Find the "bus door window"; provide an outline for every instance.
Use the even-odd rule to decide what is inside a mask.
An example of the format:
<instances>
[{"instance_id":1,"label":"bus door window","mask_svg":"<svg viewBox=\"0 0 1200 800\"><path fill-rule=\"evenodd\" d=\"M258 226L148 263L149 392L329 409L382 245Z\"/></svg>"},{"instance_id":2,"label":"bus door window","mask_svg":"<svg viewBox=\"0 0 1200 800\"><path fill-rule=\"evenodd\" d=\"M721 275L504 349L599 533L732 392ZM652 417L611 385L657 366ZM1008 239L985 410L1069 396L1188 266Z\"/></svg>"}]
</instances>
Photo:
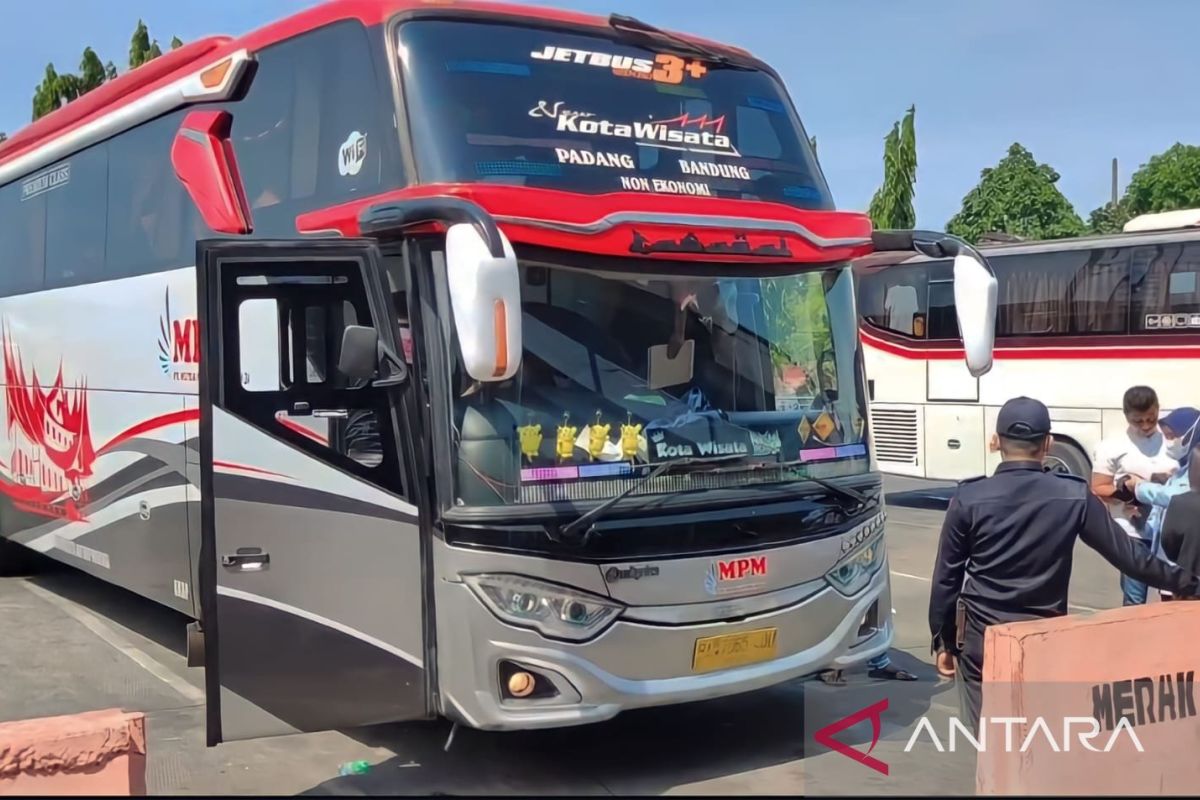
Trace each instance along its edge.
<instances>
[{"instance_id":1,"label":"bus door window","mask_svg":"<svg viewBox=\"0 0 1200 800\"><path fill-rule=\"evenodd\" d=\"M1134 248L1133 255L1134 288L1130 309L1130 328L1135 332L1200 328L1200 245L1193 243L1174 243Z\"/></svg>"}]
</instances>

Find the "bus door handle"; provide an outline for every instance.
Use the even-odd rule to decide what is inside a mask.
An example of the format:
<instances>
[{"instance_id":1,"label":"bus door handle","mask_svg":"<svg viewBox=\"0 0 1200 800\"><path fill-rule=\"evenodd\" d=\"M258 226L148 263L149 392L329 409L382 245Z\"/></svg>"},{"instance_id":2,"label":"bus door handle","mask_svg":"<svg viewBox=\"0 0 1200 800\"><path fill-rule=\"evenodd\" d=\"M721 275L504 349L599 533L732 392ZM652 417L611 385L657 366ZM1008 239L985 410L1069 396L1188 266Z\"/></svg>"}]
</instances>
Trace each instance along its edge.
<instances>
[{"instance_id":1,"label":"bus door handle","mask_svg":"<svg viewBox=\"0 0 1200 800\"><path fill-rule=\"evenodd\" d=\"M221 558L222 566L241 571L260 571L269 568L270 556L259 548L253 547L240 548L233 554L223 554Z\"/></svg>"}]
</instances>

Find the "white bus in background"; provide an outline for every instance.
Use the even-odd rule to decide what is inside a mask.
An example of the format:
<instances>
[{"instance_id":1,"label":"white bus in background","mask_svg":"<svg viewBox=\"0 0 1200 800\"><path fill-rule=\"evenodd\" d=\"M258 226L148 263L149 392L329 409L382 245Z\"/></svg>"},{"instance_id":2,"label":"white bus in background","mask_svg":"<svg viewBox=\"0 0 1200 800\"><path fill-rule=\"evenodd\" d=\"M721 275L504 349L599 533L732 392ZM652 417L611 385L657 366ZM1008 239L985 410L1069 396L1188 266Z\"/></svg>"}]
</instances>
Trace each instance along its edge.
<instances>
[{"instance_id":1,"label":"white bus in background","mask_svg":"<svg viewBox=\"0 0 1200 800\"><path fill-rule=\"evenodd\" d=\"M1200 226L1200 211L1148 215L1132 220L1120 235L980 246L997 274L999 294L994 368L980 379L971 376L962 364L962 347L955 319L951 261L899 253L877 253L857 261L858 305L870 404L871 441L882 472L934 480L959 480L992 472L1000 457L987 448L1000 406L1011 397L1026 395L1043 400L1051 411L1055 441L1049 468L1086 476L1097 444L1126 426L1121 406L1124 390L1139 383L1157 390L1163 410L1200 403Z\"/></svg>"}]
</instances>

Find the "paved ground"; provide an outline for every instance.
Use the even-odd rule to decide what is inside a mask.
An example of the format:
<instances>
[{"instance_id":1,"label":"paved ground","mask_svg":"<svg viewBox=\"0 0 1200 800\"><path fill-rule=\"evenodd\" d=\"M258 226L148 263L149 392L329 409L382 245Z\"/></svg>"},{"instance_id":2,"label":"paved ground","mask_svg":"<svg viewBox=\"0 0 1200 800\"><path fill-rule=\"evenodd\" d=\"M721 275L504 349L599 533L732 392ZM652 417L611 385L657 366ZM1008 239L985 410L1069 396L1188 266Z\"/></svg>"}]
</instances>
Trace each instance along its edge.
<instances>
[{"instance_id":1,"label":"paved ground","mask_svg":"<svg viewBox=\"0 0 1200 800\"><path fill-rule=\"evenodd\" d=\"M112 707L148 712L150 792L164 794L717 794L972 793L972 764L918 745L919 757L903 752L914 721L925 714L940 732L957 704L951 684L938 682L929 658L926 616L930 570L943 511L912 482L889 480L889 543L897 633L892 661L921 675L914 684L878 683L857 675L848 687L837 689L818 684L792 684L720 701L630 713L605 724L561 731L499 734L460 730L449 753L442 752L449 726L441 723L373 728L204 747L202 671L186 669L183 658L185 620L177 614L73 571L51 567L28 579L0 579L0 721ZM804 758L804 733L849 714L886 695L889 702L880 742L872 754L891 766L887 777L817 745ZM1079 613L1120 605L1116 572L1091 551L1080 547L1072 580L1072 602ZM374 766L365 776L337 777L339 763L367 758ZM870 743L869 725L864 723L838 736L847 742Z\"/></svg>"}]
</instances>

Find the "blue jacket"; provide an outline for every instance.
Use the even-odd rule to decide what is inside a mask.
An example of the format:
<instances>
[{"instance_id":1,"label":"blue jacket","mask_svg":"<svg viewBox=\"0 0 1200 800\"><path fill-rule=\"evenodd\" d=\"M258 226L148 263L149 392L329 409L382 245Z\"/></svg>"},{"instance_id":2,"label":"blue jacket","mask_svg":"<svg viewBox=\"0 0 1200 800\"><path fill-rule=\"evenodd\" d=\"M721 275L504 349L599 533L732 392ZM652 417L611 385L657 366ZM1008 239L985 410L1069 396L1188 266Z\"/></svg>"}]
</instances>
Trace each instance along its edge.
<instances>
[{"instance_id":1,"label":"blue jacket","mask_svg":"<svg viewBox=\"0 0 1200 800\"><path fill-rule=\"evenodd\" d=\"M1179 470L1163 484L1152 483L1147 481L1139 483L1135 492L1137 500L1152 507L1146 523L1146 531L1150 534L1152 551L1160 557L1166 559L1161 549L1161 532L1167 506L1173 496L1189 491L1188 469L1184 468Z\"/></svg>"}]
</instances>

